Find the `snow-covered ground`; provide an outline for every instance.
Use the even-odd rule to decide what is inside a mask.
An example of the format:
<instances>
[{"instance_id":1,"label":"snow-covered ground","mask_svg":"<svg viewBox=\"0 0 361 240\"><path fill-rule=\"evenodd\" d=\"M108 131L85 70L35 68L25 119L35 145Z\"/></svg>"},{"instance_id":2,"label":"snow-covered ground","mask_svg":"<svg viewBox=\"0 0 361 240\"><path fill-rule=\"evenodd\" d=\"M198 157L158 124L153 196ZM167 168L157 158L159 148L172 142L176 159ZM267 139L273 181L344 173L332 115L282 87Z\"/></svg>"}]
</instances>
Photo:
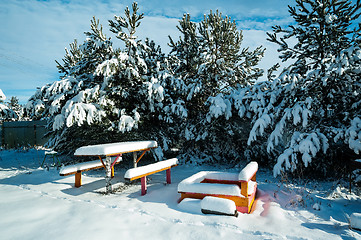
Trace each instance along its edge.
<instances>
[{"instance_id":1,"label":"snow-covered ground","mask_svg":"<svg viewBox=\"0 0 361 240\"><path fill-rule=\"evenodd\" d=\"M100 169L83 173L83 187L74 188L74 176L60 177L57 168L39 168L44 156L44 150L31 149L27 151L0 151L0 239L144 239L341 239L361 239L361 232L349 228L348 217L353 213L361 213L361 196L353 193L349 194L348 189L338 186L333 182L315 182L307 184L282 185L272 177L272 173L261 169L257 172L257 177L259 193L257 199L255 211L251 214L240 214L236 217L229 216L205 215L201 213L200 200L185 200L180 204L176 203L179 197L177 186L180 181L199 171L226 170L207 167L197 167L180 165L172 169L172 184L165 185L165 172L152 175L148 187L148 193L144 196L140 196L140 183L125 184L123 176L127 168L116 165L115 177L112 181L115 192L108 195L102 194L105 189L104 170ZM227 171L238 171L238 168Z\"/></svg>"}]
</instances>

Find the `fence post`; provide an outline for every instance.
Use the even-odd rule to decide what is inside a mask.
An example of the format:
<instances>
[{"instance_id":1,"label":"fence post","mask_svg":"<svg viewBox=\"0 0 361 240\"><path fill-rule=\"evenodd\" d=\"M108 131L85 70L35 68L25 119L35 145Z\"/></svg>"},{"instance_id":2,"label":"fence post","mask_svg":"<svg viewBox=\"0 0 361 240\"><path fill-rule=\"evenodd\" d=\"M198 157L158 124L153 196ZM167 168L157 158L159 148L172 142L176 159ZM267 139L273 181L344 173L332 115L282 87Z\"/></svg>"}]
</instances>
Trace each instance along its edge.
<instances>
[{"instance_id":1,"label":"fence post","mask_svg":"<svg viewBox=\"0 0 361 240\"><path fill-rule=\"evenodd\" d=\"M3 146L4 142L4 136L3 123L0 123L0 147Z\"/></svg>"},{"instance_id":2,"label":"fence post","mask_svg":"<svg viewBox=\"0 0 361 240\"><path fill-rule=\"evenodd\" d=\"M34 126L34 143L35 141L34 146L38 145L37 144L37 134L36 130L37 132L37 127L35 123Z\"/></svg>"}]
</instances>

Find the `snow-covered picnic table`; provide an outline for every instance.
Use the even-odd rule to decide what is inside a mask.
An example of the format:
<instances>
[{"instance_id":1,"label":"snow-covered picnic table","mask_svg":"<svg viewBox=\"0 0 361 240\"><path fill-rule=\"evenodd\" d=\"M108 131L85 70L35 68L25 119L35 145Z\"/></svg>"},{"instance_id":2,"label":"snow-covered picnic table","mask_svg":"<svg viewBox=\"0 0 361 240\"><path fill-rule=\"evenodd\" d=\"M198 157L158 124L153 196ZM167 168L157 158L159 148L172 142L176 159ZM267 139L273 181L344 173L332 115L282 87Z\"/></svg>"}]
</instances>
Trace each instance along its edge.
<instances>
[{"instance_id":1,"label":"snow-covered picnic table","mask_svg":"<svg viewBox=\"0 0 361 240\"><path fill-rule=\"evenodd\" d=\"M111 170L123 153L129 153L133 152L133 156L134 166L136 168L137 164L147 151L158 147L157 141L134 141L132 142L121 142L115 143L103 144L84 146L77 149L74 154L76 156L94 156L99 158L101 163L104 165L106 172L106 177L105 175L106 183L106 191L109 192L112 190L110 181L111 177ZM138 158L137 156L137 152L143 152ZM111 157L116 157L114 161L111 160ZM101 159L105 157L105 162Z\"/></svg>"}]
</instances>

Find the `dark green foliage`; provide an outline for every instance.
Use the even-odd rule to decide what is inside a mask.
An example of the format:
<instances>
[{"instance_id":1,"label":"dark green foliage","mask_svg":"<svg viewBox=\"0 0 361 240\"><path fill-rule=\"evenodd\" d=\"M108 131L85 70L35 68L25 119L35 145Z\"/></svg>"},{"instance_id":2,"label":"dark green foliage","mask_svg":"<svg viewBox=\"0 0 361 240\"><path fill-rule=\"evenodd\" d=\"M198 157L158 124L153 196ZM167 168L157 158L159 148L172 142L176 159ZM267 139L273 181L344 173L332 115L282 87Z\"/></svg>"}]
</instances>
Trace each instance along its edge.
<instances>
[{"instance_id":1,"label":"dark green foliage","mask_svg":"<svg viewBox=\"0 0 361 240\"><path fill-rule=\"evenodd\" d=\"M296 68L292 69L298 73L303 74L312 69L319 69L324 73L327 64L330 63L331 59L339 53L340 49L345 49L351 46L355 35L360 33L360 24L356 23L361 13L359 11L361 6L359 0L354 4L348 0L296 0L296 7L289 6L289 14L293 17L297 24L289 26L286 30L279 26L273 26L273 33L267 33L269 41L279 44L281 53L280 58L284 61L294 58ZM292 46L287 42L292 39L297 39L296 45Z\"/></svg>"},{"instance_id":2,"label":"dark green foliage","mask_svg":"<svg viewBox=\"0 0 361 240\"><path fill-rule=\"evenodd\" d=\"M263 55L264 49L260 47L250 52L248 48L242 48L242 32L237 29L236 23L227 16L223 16L219 11L211 12L198 24L191 22L189 14L184 15L177 28L182 33L177 43L170 37L170 45L172 49L169 59L175 88L169 91L174 109L182 109L173 120L179 126L176 131L180 136L180 142L183 146L182 150L183 157L187 159L200 158L208 162L221 162L228 161L233 163L239 161L243 143L240 137L243 125L236 117L228 116L213 120L209 116L211 102L220 94L227 94L237 87L252 85L264 72L256 67Z\"/></svg>"}]
</instances>

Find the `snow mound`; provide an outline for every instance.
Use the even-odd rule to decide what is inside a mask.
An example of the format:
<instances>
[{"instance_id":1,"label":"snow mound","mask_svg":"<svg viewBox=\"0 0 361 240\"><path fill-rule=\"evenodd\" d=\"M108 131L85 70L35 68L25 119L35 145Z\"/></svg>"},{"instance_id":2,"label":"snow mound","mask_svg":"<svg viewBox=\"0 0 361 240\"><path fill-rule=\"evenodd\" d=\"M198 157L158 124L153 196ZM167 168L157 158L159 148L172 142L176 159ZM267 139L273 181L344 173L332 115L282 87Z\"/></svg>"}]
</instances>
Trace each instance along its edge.
<instances>
[{"instance_id":1,"label":"snow mound","mask_svg":"<svg viewBox=\"0 0 361 240\"><path fill-rule=\"evenodd\" d=\"M350 222L351 228L357 229L361 230L361 213L352 213L350 217Z\"/></svg>"},{"instance_id":2,"label":"snow mound","mask_svg":"<svg viewBox=\"0 0 361 240\"><path fill-rule=\"evenodd\" d=\"M236 216L237 214L236 206L234 202L232 200L221 198L209 196L206 196L201 202L201 211L206 214L229 215Z\"/></svg>"}]
</instances>

